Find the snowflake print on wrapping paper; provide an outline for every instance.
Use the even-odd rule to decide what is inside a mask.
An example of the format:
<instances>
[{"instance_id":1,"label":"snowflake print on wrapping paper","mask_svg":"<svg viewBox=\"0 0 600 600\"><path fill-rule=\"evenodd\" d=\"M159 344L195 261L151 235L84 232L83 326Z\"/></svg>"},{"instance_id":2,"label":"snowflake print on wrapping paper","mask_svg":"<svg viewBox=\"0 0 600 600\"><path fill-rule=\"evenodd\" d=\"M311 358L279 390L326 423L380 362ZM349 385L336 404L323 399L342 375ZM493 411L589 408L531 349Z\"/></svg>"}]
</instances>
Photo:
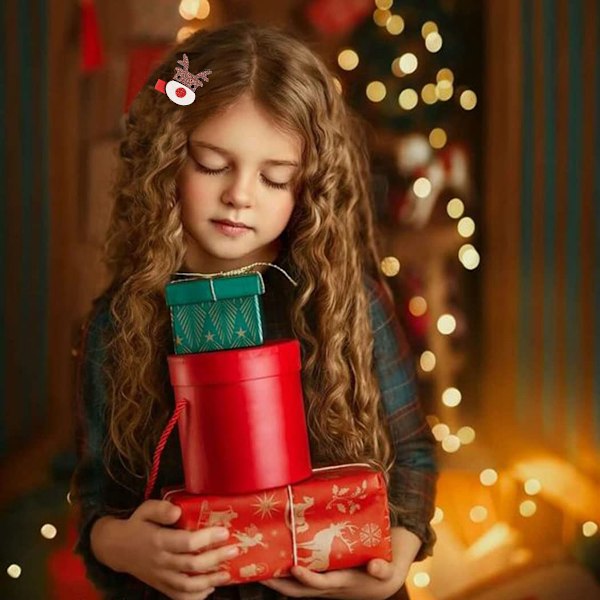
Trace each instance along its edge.
<instances>
[{"instance_id":1,"label":"snowflake print on wrapping paper","mask_svg":"<svg viewBox=\"0 0 600 600\"><path fill-rule=\"evenodd\" d=\"M376 524L372 523L368 523L362 527L359 534L360 540L364 546L369 547L374 547L380 544L382 539L382 531L380 527Z\"/></svg>"},{"instance_id":2,"label":"snowflake print on wrapping paper","mask_svg":"<svg viewBox=\"0 0 600 600\"><path fill-rule=\"evenodd\" d=\"M367 481L363 480L361 485L356 487L353 492L349 487L341 488L335 483L332 487L332 498L325 508L328 510L334 505L340 513L351 515L360 510L361 506L357 501L367 499Z\"/></svg>"}]
</instances>

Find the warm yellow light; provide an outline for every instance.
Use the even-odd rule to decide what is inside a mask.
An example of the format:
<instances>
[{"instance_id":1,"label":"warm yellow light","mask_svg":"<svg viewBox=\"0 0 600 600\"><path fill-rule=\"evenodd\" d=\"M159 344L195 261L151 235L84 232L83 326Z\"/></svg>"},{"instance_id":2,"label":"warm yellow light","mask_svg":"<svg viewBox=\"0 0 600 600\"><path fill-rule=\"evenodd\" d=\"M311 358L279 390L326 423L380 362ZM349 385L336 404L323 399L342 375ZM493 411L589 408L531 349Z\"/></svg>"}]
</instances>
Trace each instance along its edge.
<instances>
[{"instance_id":1,"label":"warm yellow light","mask_svg":"<svg viewBox=\"0 0 600 600\"><path fill-rule=\"evenodd\" d=\"M406 74L411 74L417 69L418 65L418 60L416 56L412 53L406 53L400 57L399 62L400 69Z\"/></svg>"},{"instance_id":2,"label":"warm yellow light","mask_svg":"<svg viewBox=\"0 0 600 600\"><path fill-rule=\"evenodd\" d=\"M337 77L334 76L333 79L334 85L338 93L338 94L342 94L343 90L342 85L340 81Z\"/></svg>"},{"instance_id":3,"label":"warm yellow light","mask_svg":"<svg viewBox=\"0 0 600 600\"><path fill-rule=\"evenodd\" d=\"M475 431L472 427L468 426L463 426L458 430L457 435L463 445L467 445L472 443L475 439L476 435Z\"/></svg>"},{"instance_id":4,"label":"warm yellow light","mask_svg":"<svg viewBox=\"0 0 600 600\"><path fill-rule=\"evenodd\" d=\"M393 61L391 67L392 72L394 76L399 77L399 78L404 76L405 74L400 67L400 57L396 57Z\"/></svg>"},{"instance_id":5,"label":"warm yellow light","mask_svg":"<svg viewBox=\"0 0 600 600\"><path fill-rule=\"evenodd\" d=\"M529 495L534 495L538 494L541 490L541 485L540 481L534 478L531 478L524 482L524 488L525 492Z\"/></svg>"},{"instance_id":6,"label":"warm yellow light","mask_svg":"<svg viewBox=\"0 0 600 600\"><path fill-rule=\"evenodd\" d=\"M388 277L392 277L398 274L400 268L400 264L399 260L395 257L391 256L387 256L381 260L380 266L382 273Z\"/></svg>"},{"instance_id":7,"label":"warm yellow light","mask_svg":"<svg viewBox=\"0 0 600 600\"><path fill-rule=\"evenodd\" d=\"M424 177L419 177L413 184L413 191L416 196L420 198L426 198L431 193L432 187L431 183L428 179Z\"/></svg>"},{"instance_id":8,"label":"warm yellow light","mask_svg":"<svg viewBox=\"0 0 600 600\"><path fill-rule=\"evenodd\" d=\"M210 5L209 0L202 0L200 7L197 12L196 14L196 18L201 19L199 20L205 19L209 16L210 12Z\"/></svg>"},{"instance_id":9,"label":"warm yellow light","mask_svg":"<svg viewBox=\"0 0 600 600\"><path fill-rule=\"evenodd\" d=\"M389 10L376 9L373 14L373 19L376 24L381 27L385 27L391 16L391 14Z\"/></svg>"},{"instance_id":10,"label":"warm yellow light","mask_svg":"<svg viewBox=\"0 0 600 600\"><path fill-rule=\"evenodd\" d=\"M537 506L535 502L531 500L524 500L520 505L519 510L520 514L524 517L529 517L535 514L537 510Z\"/></svg>"},{"instance_id":11,"label":"warm yellow light","mask_svg":"<svg viewBox=\"0 0 600 600\"><path fill-rule=\"evenodd\" d=\"M429 141L431 146L436 149L441 149L446 145L447 141L447 135L444 129L440 128L434 128L430 133L429 137Z\"/></svg>"},{"instance_id":12,"label":"warm yellow light","mask_svg":"<svg viewBox=\"0 0 600 600\"><path fill-rule=\"evenodd\" d=\"M441 48L443 44L443 40L439 33L435 32L431 32L433 33L429 33L425 39L425 45L428 51L432 53L438 52Z\"/></svg>"},{"instance_id":13,"label":"warm yellow light","mask_svg":"<svg viewBox=\"0 0 600 600\"><path fill-rule=\"evenodd\" d=\"M465 556L468 560L473 561L478 560L500 548L507 547L516 543L519 536L518 532L510 527L507 523L501 522L497 522L467 549Z\"/></svg>"},{"instance_id":14,"label":"warm yellow light","mask_svg":"<svg viewBox=\"0 0 600 600\"><path fill-rule=\"evenodd\" d=\"M55 526L51 524L44 524L41 528L40 532L43 537L47 539L53 539L57 534L57 530Z\"/></svg>"},{"instance_id":15,"label":"warm yellow light","mask_svg":"<svg viewBox=\"0 0 600 600\"><path fill-rule=\"evenodd\" d=\"M338 63L341 68L347 71L352 70L356 68L359 62L359 58L357 53L351 49L346 49L341 51L338 55Z\"/></svg>"},{"instance_id":16,"label":"warm yellow light","mask_svg":"<svg viewBox=\"0 0 600 600\"><path fill-rule=\"evenodd\" d=\"M440 82L444 80L448 81L452 83L454 80L454 75L452 71L448 68L443 68L438 71L438 72L436 76L436 82Z\"/></svg>"},{"instance_id":17,"label":"warm yellow light","mask_svg":"<svg viewBox=\"0 0 600 600\"><path fill-rule=\"evenodd\" d=\"M418 101L418 95L416 91L411 88L407 88L402 91L399 96L398 100L400 107L406 110L411 110L417 105Z\"/></svg>"},{"instance_id":18,"label":"warm yellow light","mask_svg":"<svg viewBox=\"0 0 600 600\"><path fill-rule=\"evenodd\" d=\"M432 371L435 367L436 363L436 358L434 353L428 350L422 353L420 359L420 365L423 371L428 372Z\"/></svg>"},{"instance_id":19,"label":"warm yellow light","mask_svg":"<svg viewBox=\"0 0 600 600\"><path fill-rule=\"evenodd\" d=\"M436 87L434 83L429 83L422 87L421 96L422 100L427 104L430 105L434 104L438 100L436 92Z\"/></svg>"},{"instance_id":20,"label":"warm yellow light","mask_svg":"<svg viewBox=\"0 0 600 600\"><path fill-rule=\"evenodd\" d=\"M444 516L444 512L443 511L440 507L436 507L434 515L430 522L431 525L435 525L438 524L443 521Z\"/></svg>"},{"instance_id":21,"label":"warm yellow light","mask_svg":"<svg viewBox=\"0 0 600 600\"><path fill-rule=\"evenodd\" d=\"M458 198L453 198L448 202L447 207L447 212L450 217L456 219L460 218L464 212L464 205L463 201Z\"/></svg>"},{"instance_id":22,"label":"warm yellow light","mask_svg":"<svg viewBox=\"0 0 600 600\"><path fill-rule=\"evenodd\" d=\"M591 521L586 521L582 526L582 532L585 537L591 537L595 535L598 531L598 526L595 522Z\"/></svg>"},{"instance_id":23,"label":"warm yellow light","mask_svg":"<svg viewBox=\"0 0 600 600\"><path fill-rule=\"evenodd\" d=\"M22 571L20 566L16 564L11 564L7 569L7 573L10 577L15 579L19 577L20 577Z\"/></svg>"},{"instance_id":24,"label":"warm yellow light","mask_svg":"<svg viewBox=\"0 0 600 600\"><path fill-rule=\"evenodd\" d=\"M430 427L432 427L440 422L438 417L437 416L433 414L428 414L430 415L427 415L426 419Z\"/></svg>"},{"instance_id":25,"label":"warm yellow light","mask_svg":"<svg viewBox=\"0 0 600 600\"><path fill-rule=\"evenodd\" d=\"M461 93L460 99L460 103L463 109L467 110L471 110L476 107L477 101L477 97L475 93L471 90L466 90Z\"/></svg>"},{"instance_id":26,"label":"warm yellow light","mask_svg":"<svg viewBox=\"0 0 600 600\"><path fill-rule=\"evenodd\" d=\"M393 4L393 0L375 0L375 5L376 3L377 8L384 10L390 9Z\"/></svg>"},{"instance_id":27,"label":"warm yellow light","mask_svg":"<svg viewBox=\"0 0 600 600\"><path fill-rule=\"evenodd\" d=\"M432 21L427 21L422 27L421 32L422 36L424 39L431 33L438 32L438 27L436 23Z\"/></svg>"},{"instance_id":28,"label":"warm yellow light","mask_svg":"<svg viewBox=\"0 0 600 600\"><path fill-rule=\"evenodd\" d=\"M459 405L462 399L461 393L458 389L454 387L450 387L445 390L442 394L442 400L443 404L449 407L455 407Z\"/></svg>"},{"instance_id":29,"label":"warm yellow light","mask_svg":"<svg viewBox=\"0 0 600 600\"><path fill-rule=\"evenodd\" d=\"M480 258L479 254L475 248L471 247L464 251L462 255L461 262L465 268L469 270L473 270L479 266L480 262Z\"/></svg>"},{"instance_id":30,"label":"warm yellow light","mask_svg":"<svg viewBox=\"0 0 600 600\"><path fill-rule=\"evenodd\" d=\"M442 446L443 450L449 453L453 453L459 450L461 445L460 439L454 434L447 435L442 441Z\"/></svg>"},{"instance_id":31,"label":"warm yellow light","mask_svg":"<svg viewBox=\"0 0 600 600\"><path fill-rule=\"evenodd\" d=\"M430 583L430 575L425 572L416 572L413 577L413 582L416 587L421 588L427 587Z\"/></svg>"},{"instance_id":32,"label":"warm yellow light","mask_svg":"<svg viewBox=\"0 0 600 600\"><path fill-rule=\"evenodd\" d=\"M454 332L456 328L456 320L454 316L449 314L445 314L440 316L437 322L438 331L444 335L448 335Z\"/></svg>"},{"instance_id":33,"label":"warm yellow light","mask_svg":"<svg viewBox=\"0 0 600 600\"><path fill-rule=\"evenodd\" d=\"M181 17L187 20L192 20L196 18L196 15L200 7L200 0L181 0L179 7L179 13Z\"/></svg>"},{"instance_id":34,"label":"warm yellow light","mask_svg":"<svg viewBox=\"0 0 600 600\"><path fill-rule=\"evenodd\" d=\"M176 35L176 39L178 43L183 41L194 33L196 30L194 27L190 26L182 26L178 31Z\"/></svg>"},{"instance_id":35,"label":"warm yellow light","mask_svg":"<svg viewBox=\"0 0 600 600\"><path fill-rule=\"evenodd\" d=\"M415 296L410 299L408 309L409 307L409 312L413 315L418 317L424 315L427 311L428 306L426 301L423 297L419 296Z\"/></svg>"},{"instance_id":36,"label":"warm yellow light","mask_svg":"<svg viewBox=\"0 0 600 600\"><path fill-rule=\"evenodd\" d=\"M479 505L473 507L470 512L470 520L476 523L480 523L486 520L488 516L488 510L483 506Z\"/></svg>"},{"instance_id":37,"label":"warm yellow light","mask_svg":"<svg viewBox=\"0 0 600 600\"><path fill-rule=\"evenodd\" d=\"M495 484L498 480L498 473L493 469L489 468L483 470L480 474L480 479L481 483L485 486L491 486Z\"/></svg>"},{"instance_id":38,"label":"warm yellow light","mask_svg":"<svg viewBox=\"0 0 600 600\"><path fill-rule=\"evenodd\" d=\"M437 423L432 429L432 433L437 441L442 442L450 433L450 429L446 424L442 423Z\"/></svg>"},{"instance_id":39,"label":"warm yellow light","mask_svg":"<svg viewBox=\"0 0 600 600\"><path fill-rule=\"evenodd\" d=\"M449 81L443 80L436 85L436 95L439 100L444 101L450 100L452 98L454 91L453 85Z\"/></svg>"},{"instance_id":40,"label":"warm yellow light","mask_svg":"<svg viewBox=\"0 0 600 600\"><path fill-rule=\"evenodd\" d=\"M466 238L470 237L474 234L475 230L475 223L473 219L469 217L464 217L458 222L457 226L458 232L462 237Z\"/></svg>"},{"instance_id":41,"label":"warm yellow light","mask_svg":"<svg viewBox=\"0 0 600 600\"><path fill-rule=\"evenodd\" d=\"M373 102L378 102L382 101L385 97L387 92L385 85L380 81L371 81L367 86L366 90L366 94L369 100Z\"/></svg>"},{"instance_id":42,"label":"warm yellow light","mask_svg":"<svg viewBox=\"0 0 600 600\"><path fill-rule=\"evenodd\" d=\"M405 27L405 23L403 18L398 15L392 15L387 21L385 25L388 32L393 35L397 35L401 34Z\"/></svg>"}]
</instances>

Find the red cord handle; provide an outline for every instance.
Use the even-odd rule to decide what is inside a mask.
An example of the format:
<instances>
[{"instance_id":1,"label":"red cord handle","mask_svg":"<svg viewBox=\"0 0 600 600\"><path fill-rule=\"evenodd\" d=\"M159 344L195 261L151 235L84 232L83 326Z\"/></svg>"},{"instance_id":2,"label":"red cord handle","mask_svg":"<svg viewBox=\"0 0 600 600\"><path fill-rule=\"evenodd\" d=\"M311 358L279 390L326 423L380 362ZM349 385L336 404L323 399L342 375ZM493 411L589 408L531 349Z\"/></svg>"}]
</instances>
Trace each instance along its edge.
<instances>
[{"instance_id":1,"label":"red cord handle","mask_svg":"<svg viewBox=\"0 0 600 600\"><path fill-rule=\"evenodd\" d=\"M160 438L154 453L153 459L153 463L145 491L144 500L148 500L150 497L156 481L159 469L161 456L169 436L177 422L182 412L186 407L188 402L185 398L176 402L176 406L174 412L166 426Z\"/></svg>"}]
</instances>

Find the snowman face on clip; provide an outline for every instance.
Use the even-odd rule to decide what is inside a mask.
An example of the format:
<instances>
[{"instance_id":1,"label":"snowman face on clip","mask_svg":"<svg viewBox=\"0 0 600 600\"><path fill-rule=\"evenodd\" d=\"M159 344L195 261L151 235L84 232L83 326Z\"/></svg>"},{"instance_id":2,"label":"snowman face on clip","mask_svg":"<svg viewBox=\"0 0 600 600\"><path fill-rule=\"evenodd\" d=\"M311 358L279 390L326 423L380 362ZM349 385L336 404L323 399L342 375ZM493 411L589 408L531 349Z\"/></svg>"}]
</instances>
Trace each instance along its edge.
<instances>
[{"instance_id":1,"label":"snowman face on clip","mask_svg":"<svg viewBox=\"0 0 600 600\"><path fill-rule=\"evenodd\" d=\"M174 80L170 80L165 87L165 92L171 101L179 105L186 106L192 104L196 98L196 94L184 85Z\"/></svg>"}]
</instances>

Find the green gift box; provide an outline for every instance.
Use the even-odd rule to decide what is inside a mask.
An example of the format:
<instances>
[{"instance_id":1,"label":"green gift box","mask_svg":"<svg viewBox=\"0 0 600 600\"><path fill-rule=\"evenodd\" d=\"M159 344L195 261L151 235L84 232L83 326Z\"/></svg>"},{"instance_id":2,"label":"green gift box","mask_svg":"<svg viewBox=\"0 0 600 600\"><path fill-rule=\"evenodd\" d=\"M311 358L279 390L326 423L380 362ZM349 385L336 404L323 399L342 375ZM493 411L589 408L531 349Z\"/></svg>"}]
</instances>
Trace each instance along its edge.
<instances>
[{"instance_id":1,"label":"green gift box","mask_svg":"<svg viewBox=\"0 0 600 600\"><path fill-rule=\"evenodd\" d=\"M185 354L263 345L263 312L261 295L264 291L264 282L259 272L236 276L180 280L169 283L165 290L166 300L170 311L175 353Z\"/></svg>"}]
</instances>

